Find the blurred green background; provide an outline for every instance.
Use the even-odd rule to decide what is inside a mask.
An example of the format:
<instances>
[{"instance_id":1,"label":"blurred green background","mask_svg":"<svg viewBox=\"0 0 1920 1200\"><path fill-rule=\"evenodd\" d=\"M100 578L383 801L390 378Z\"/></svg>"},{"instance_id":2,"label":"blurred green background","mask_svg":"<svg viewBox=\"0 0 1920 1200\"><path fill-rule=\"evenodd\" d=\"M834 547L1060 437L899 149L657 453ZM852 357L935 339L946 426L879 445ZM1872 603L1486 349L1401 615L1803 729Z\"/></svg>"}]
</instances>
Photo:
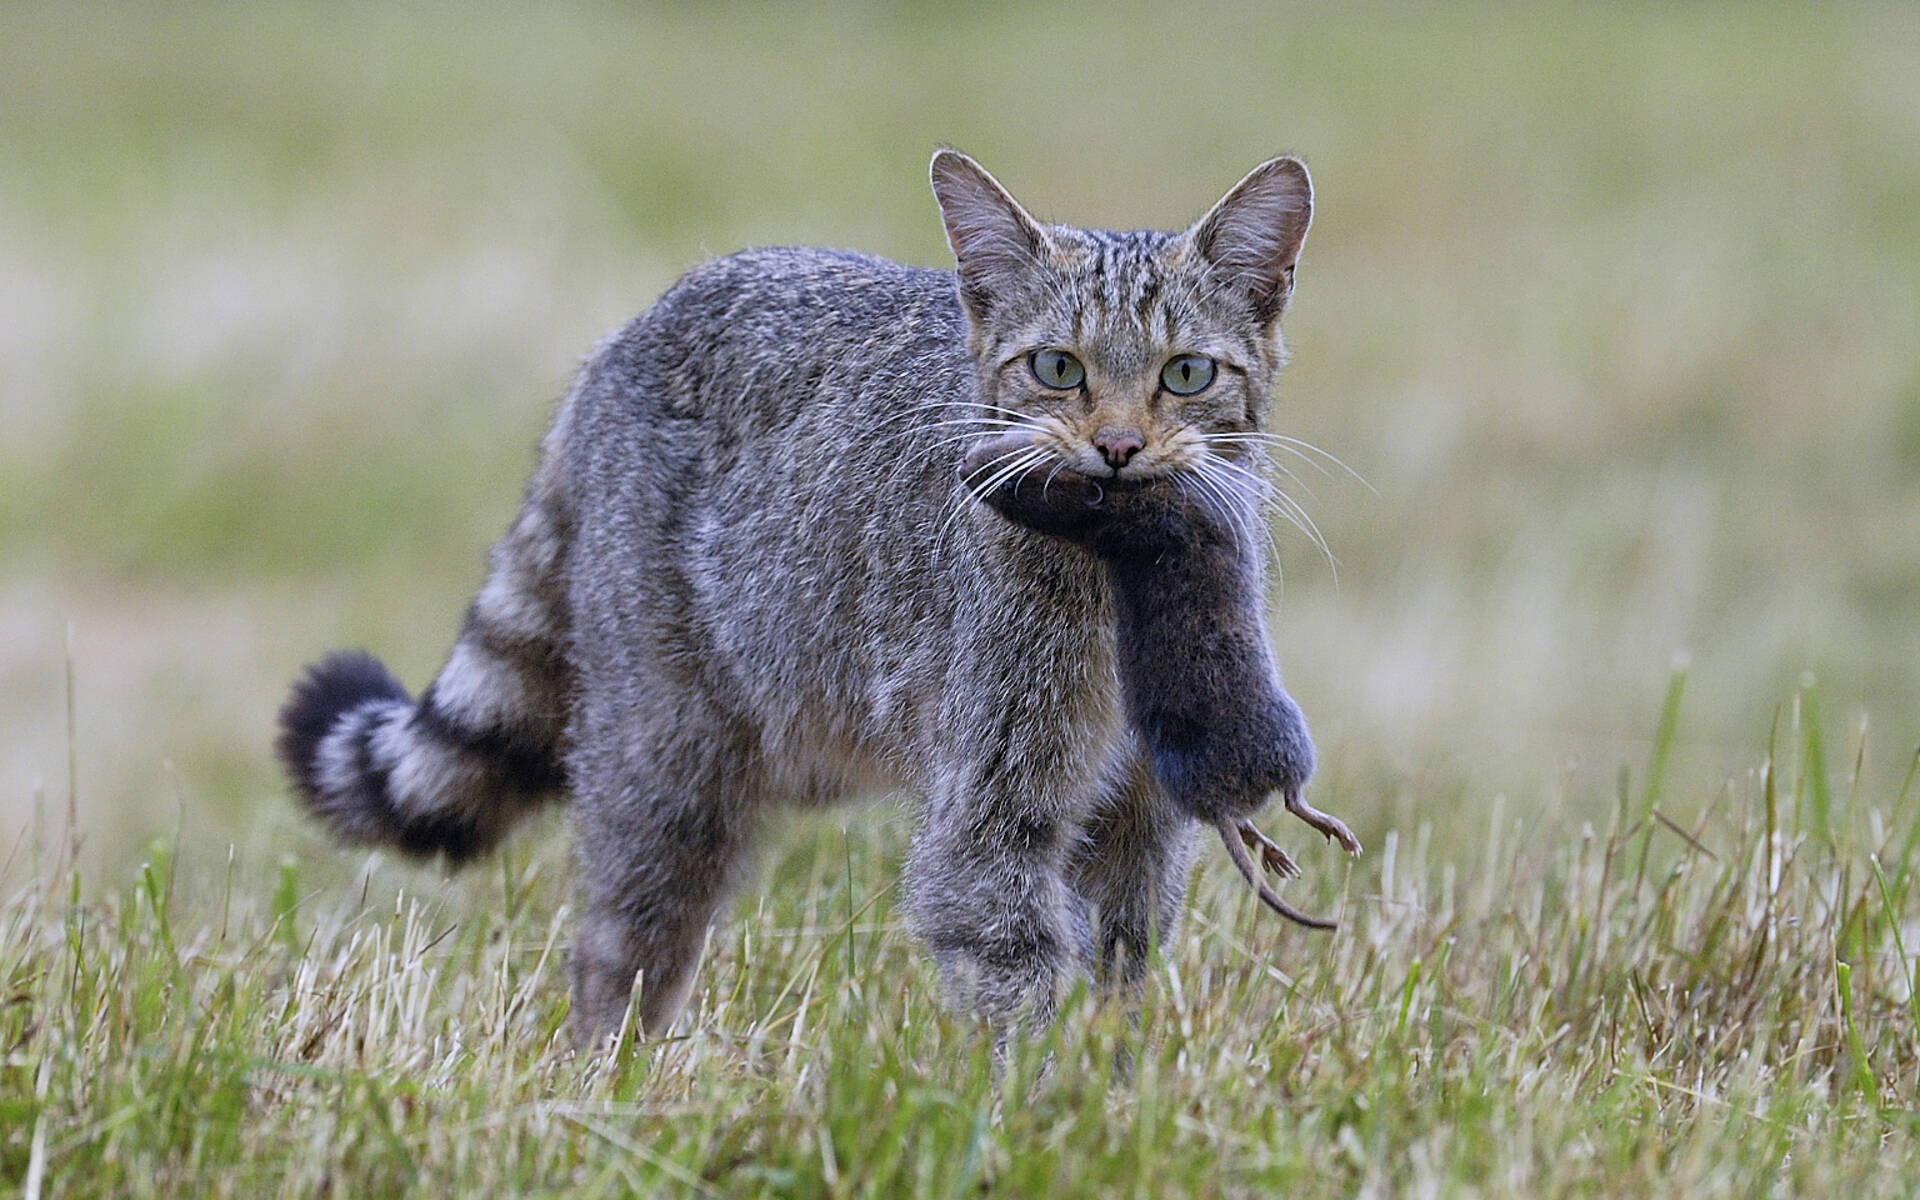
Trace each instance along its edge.
<instances>
[{"instance_id":1,"label":"blurred green background","mask_svg":"<svg viewBox=\"0 0 1920 1200\"><path fill-rule=\"evenodd\" d=\"M1776 708L1817 677L1832 740L1878 778L1899 777L1920 725L1920 7L1807 5L1306 7L1207 3L1176 6L980 5L690 6L8 5L0 38L0 855L63 823L71 755L92 866L115 864L158 831L251 856L319 842L291 810L268 753L274 709L299 666L330 646L366 645L417 687L439 663L570 372L588 350L697 260L758 243L823 243L947 265L924 165L938 143L968 149L1044 217L1100 226L1184 226L1257 160L1294 149L1312 165L1320 202L1293 314L1275 427L1335 452L1378 489L1302 472L1339 573L1284 529L1276 641L1322 746L1321 801L1373 828L1482 812L1495 796L1575 822L1608 803L1622 765L1639 772L1675 655L1690 661L1681 747L1693 796L1757 762Z\"/></svg>"}]
</instances>

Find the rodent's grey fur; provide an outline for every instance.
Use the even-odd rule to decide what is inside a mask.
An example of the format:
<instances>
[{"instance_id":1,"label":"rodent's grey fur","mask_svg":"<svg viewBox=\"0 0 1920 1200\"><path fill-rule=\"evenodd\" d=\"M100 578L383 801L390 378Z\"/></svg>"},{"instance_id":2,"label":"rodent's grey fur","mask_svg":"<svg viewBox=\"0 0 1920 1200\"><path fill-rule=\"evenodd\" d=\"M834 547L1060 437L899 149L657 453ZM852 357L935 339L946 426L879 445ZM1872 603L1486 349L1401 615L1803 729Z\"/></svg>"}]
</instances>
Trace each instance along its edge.
<instances>
[{"instance_id":1,"label":"rodent's grey fur","mask_svg":"<svg viewBox=\"0 0 1920 1200\"><path fill-rule=\"evenodd\" d=\"M1186 234L1100 232L1037 223L970 158L942 150L931 172L959 272L915 270L858 254L802 249L751 250L696 267L589 359L555 419L518 520L493 551L491 571L446 666L416 705L364 655L322 661L283 710L281 751L307 803L347 839L464 857L490 847L519 813L564 789L575 798L583 917L573 952L575 1037L590 1044L620 1026L638 975L641 1029L664 1034L685 1005L708 926L740 876L766 811L892 787L918 794L920 819L906 867L908 907L953 997L999 1027L1049 1017L1064 981L1090 964L1117 981L1138 979L1146 946L1176 919L1184 897L1194 822L1156 783L1120 702L1111 593L1101 566L1082 549L1013 524L970 498L953 473L969 446L1017 422L1059 458L1099 474L1098 434L1124 425L1144 443L1122 478L1261 468L1257 441L1208 441L1261 428L1282 350L1278 330L1312 207L1305 168L1289 157L1262 164ZM1206 352L1222 364L1209 392L1175 402L1156 387L1161 363L1177 352ZM1087 368L1074 395L1046 393L1025 365L1030 349L1070 347Z\"/></svg>"}]
</instances>

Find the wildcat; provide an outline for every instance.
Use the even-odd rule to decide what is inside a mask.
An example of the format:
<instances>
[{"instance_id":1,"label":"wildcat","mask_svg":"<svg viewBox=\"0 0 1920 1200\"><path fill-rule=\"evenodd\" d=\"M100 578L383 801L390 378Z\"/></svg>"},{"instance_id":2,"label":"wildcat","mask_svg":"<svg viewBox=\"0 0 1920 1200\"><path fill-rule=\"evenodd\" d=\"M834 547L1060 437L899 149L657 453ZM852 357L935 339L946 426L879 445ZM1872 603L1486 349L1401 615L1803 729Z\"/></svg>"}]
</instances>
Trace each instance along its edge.
<instances>
[{"instance_id":1,"label":"wildcat","mask_svg":"<svg viewBox=\"0 0 1920 1200\"><path fill-rule=\"evenodd\" d=\"M907 908L951 998L1001 1030L1049 1019L1064 983L1084 969L1122 987L1140 979L1147 946L1179 917L1197 823L1160 788L1120 699L1112 596L1100 564L1085 550L1020 526L972 499L953 472L971 445L1018 427L1032 442L1009 466L1056 461L1093 479L1204 478L1251 521L1265 419L1283 351L1280 328L1313 209L1309 173L1291 156L1263 162L1185 232L1104 232L1038 222L972 158L942 149L930 175L957 271L913 269L863 255L807 249L743 251L696 267L590 357L559 408L517 517L490 553L489 571L443 668L415 701L373 657L348 651L314 663L282 709L278 749L302 799L342 839L462 862L493 847L520 817L566 792L577 824L581 920L572 952L572 1032L579 1045L599 1043L635 1005L642 1033L664 1035L687 1004L708 926L741 877L766 812L895 787L918 795L918 822L905 868Z\"/></svg>"}]
</instances>

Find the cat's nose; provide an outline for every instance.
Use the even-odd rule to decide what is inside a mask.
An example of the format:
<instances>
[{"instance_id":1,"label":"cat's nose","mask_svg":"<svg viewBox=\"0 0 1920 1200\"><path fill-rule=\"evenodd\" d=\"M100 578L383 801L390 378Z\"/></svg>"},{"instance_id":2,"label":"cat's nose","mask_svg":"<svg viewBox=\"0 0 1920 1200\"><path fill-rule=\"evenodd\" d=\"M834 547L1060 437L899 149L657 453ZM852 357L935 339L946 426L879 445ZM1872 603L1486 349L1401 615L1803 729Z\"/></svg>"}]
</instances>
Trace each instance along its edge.
<instances>
[{"instance_id":1,"label":"cat's nose","mask_svg":"<svg viewBox=\"0 0 1920 1200\"><path fill-rule=\"evenodd\" d=\"M1108 464L1116 470L1126 465L1135 454L1144 447L1144 441L1137 431L1130 429L1117 429L1109 427L1100 430L1093 440L1095 447L1099 449Z\"/></svg>"}]
</instances>

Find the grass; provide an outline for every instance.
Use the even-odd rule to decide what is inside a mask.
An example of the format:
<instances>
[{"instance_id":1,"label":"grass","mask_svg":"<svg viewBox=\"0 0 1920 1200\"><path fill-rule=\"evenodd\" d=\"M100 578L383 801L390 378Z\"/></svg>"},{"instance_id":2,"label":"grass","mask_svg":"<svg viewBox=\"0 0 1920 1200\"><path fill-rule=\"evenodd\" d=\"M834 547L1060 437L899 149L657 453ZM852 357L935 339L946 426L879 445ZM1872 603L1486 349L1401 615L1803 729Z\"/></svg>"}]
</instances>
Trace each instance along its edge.
<instances>
[{"instance_id":1,"label":"grass","mask_svg":"<svg viewBox=\"0 0 1920 1200\"><path fill-rule=\"evenodd\" d=\"M1291 6L1224 0L1096 15L1055 6L873 3L828 6L10 5L0 49L0 1108L0 1180L31 1194L455 1191L843 1194L1899 1194L1913 1174L1920 846L1911 750L1920 735L1920 140L1920 20L1902 4ZM944 264L923 165L942 141L974 152L1042 215L1114 226L1184 222L1272 152L1304 152L1319 191L1276 421L1353 465L1376 488L1305 473L1339 576L1284 528L1274 637L1322 752L1315 800L1353 821L1372 851L1351 867L1315 852L1297 900L1347 922L1331 939L1281 929L1214 863L1134 1022L1084 1004L996 1090L975 1031L944 1013L891 897L906 819L883 807L800 822L718 932L688 1037L593 1063L560 1052L570 865L557 827L459 878L340 853L297 817L269 758L271 715L299 666L330 646L367 645L416 686L438 665L573 364L693 261L751 243L825 243Z\"/></svg>"},{"instance_id":2,"label":"grass","mask_svg":"<svg viewBox=\"0 0 1920 1200\"><path fill-rule=\"evenodd\" d=\"M1203 1196L1680 1194L1706 1196L1907 1194L1920 1071L1920 1015L1907 943L1920 899L1911 795L1858 795L1822 825L1816 727L1780 728L1781 753L1709 799L1686 826L1648 804L1661 780L1625 798L1608 826L1560 838L1496 805L1477 861L1441 860L1429 824L1385 839L1355 870L1318 863L1315 899L1345 920L1339 935L1310 938L1270 918L1222 866L1208 871L1134 1016L1078 995L1051 1036L1016 1050L997 1084L984 1038L938 1005L928 969L897 921L890 877L899 842L880 821L850 833L817 825L773 865L765 892L716 932L692 1023L681 1037L578 1058L564 1049L566 861L553 837L536 839L469 877L379 890L392 871L369 859L354 886L312 885L292 858L273 876L248 877L217 861L185 863L162 841L122 886L90 898L77 883L20 891L0 911L1 1174L29 1194L370 1195L425 1188L458 1194Z\"/></svg>"}]
</instances>

